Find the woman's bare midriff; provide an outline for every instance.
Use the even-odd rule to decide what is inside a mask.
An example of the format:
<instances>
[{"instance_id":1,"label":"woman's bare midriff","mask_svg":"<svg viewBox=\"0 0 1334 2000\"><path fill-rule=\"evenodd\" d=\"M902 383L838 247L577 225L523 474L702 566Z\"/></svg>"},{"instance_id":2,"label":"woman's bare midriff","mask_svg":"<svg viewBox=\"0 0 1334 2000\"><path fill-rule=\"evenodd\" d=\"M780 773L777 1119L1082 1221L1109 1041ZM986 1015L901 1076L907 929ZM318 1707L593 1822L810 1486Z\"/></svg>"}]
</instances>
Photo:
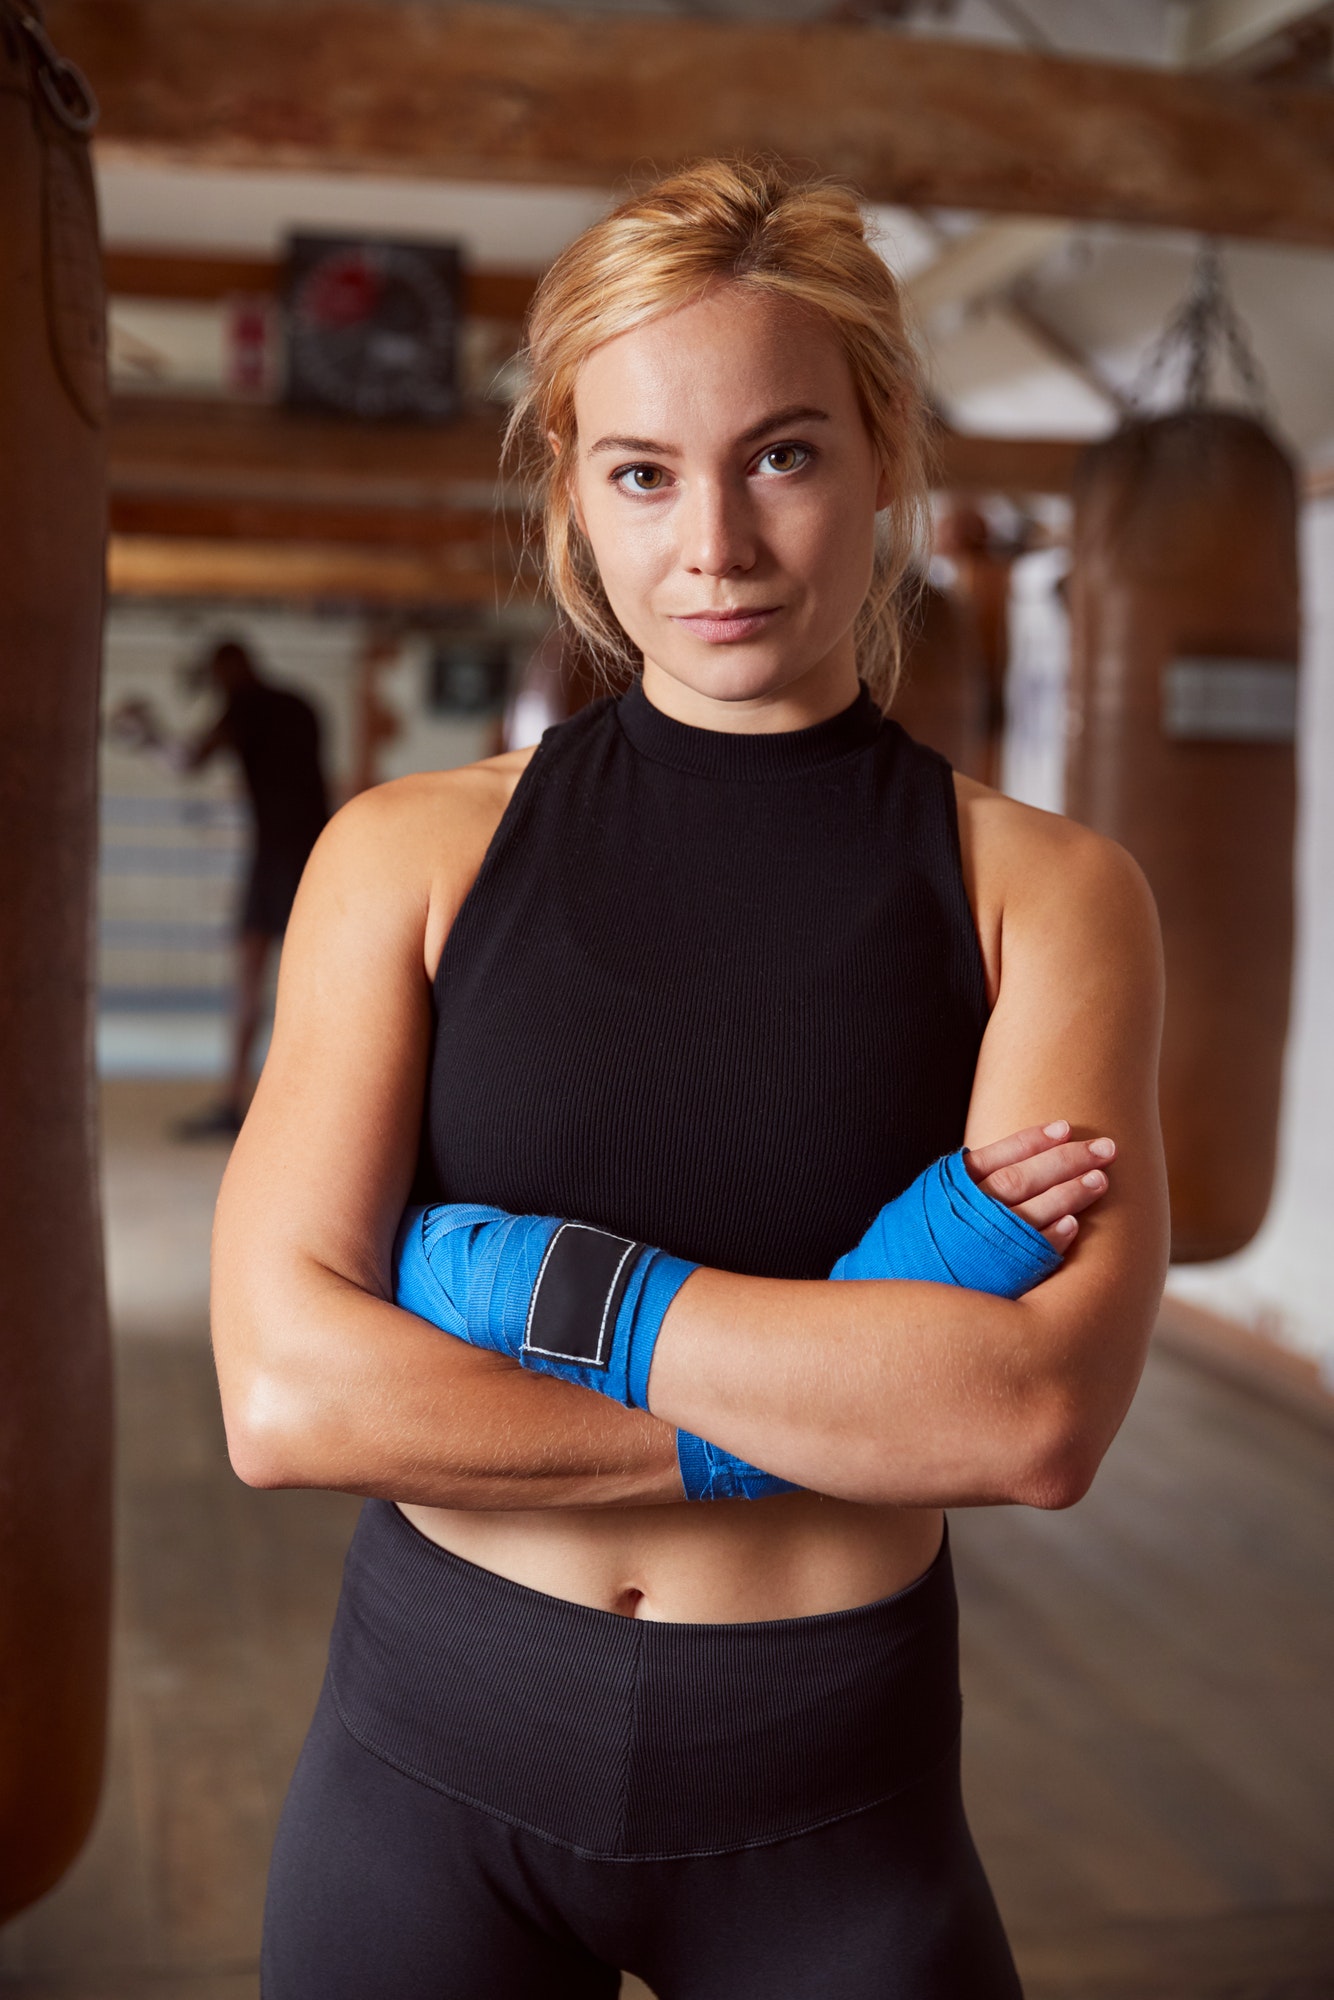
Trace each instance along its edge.
<instances>
[{"instance_id":1,"label":"woman's bare midriff","mask_svg":"<svg viewBox=\"0 0 1334 2000\"><path fill-rule=\"evenodd\" d=\"M493 1513L447 1510L400 1503L404 1514L420 1532L460 1557L520 1584L562 1599L623 1615L672 1622L730 1623L816 1615L866 1604L904 1589L928 1568L941 1543L941 1511L862 1506L801 1492L752 1502L738 1500L656 1507Z\"/></svg>"}]
</instances>

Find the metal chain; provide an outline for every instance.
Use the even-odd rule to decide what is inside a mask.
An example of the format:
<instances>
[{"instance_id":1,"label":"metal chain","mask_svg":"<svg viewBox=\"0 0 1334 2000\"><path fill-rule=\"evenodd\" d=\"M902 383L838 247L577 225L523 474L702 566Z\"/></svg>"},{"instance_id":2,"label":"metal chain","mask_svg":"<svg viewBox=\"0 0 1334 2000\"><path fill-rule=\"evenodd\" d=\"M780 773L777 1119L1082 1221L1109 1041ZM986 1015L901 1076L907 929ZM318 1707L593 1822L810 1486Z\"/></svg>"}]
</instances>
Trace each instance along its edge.
<instances>
[{"instance_id":1,"label":"metal chain","mask_svg":"<svg viewBox=\"0 0 1334 2000\"><path fill-rule=\"evenodd\" d=\"M1246 404L1257 415L1266 413L1270 400L1267 384L1247 333L1231 299L1218 246L1207 239L1200 246L1188 295L1146 356L1130 393L1135 407L1146 408L1163 375L1179 356L1185 356L1184 408L1194 411L1209 405L1213 379L1222 361L1229 362Z\"/></svg>"},{"instance_id":2,"label":"metal chain","mask_svg":"<svg viewBox=\"0 0 1334 2000\"><path fill-rule=\"evenodd\" d=\"M99 106L91 85L77 65L56 50L41 20L20 6L11 10L19 28L27 36L39 85L53 113L68 130L82 136L88 135L99 121Z\"/></svg>"}]
</instances>

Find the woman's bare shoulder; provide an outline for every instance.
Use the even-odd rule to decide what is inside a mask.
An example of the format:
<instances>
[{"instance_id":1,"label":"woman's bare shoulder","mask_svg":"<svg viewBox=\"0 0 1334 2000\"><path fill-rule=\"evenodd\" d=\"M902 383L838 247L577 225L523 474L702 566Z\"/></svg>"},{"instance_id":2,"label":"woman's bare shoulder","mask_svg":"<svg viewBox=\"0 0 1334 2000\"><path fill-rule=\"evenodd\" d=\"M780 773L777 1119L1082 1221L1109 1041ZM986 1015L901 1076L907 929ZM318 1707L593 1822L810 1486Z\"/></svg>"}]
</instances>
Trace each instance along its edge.
<instances>
[{"instance_id":1,"label":"woman's bare shoulder","mask_svg":"<svg viewBox=\"0 0 1334 2000\"><path fill-rule=\"evenodd\" d=\"M1138 865L1121 844L1062 814L1031 806L957 772L954 777L962 847L977 866L1001 877L1012 876L1011 889L1032 889L1040 880L1044 867L1074 867L1091 882L1118 877L1125 879L1140 877Z\"/></svg>"},{"instance_id":2,"label":"woman's bare shoulder","mask_svg":"<svg viewBox=\"0 0 1334 2000\"><path fill-rule=\"evenodd\" d=\"M416 773L381 783L355 795L333 816L321 839L329 864L337 871L392 866L401 879L404 869L417 881L423 870L431 879L442 869L447 876L463 866L480 843L484 852L534 751L526 748L447 770Z\"/></svg>"},{"instance_id":3,"label":"woman's bare shoulder","mask_svg":"<svg viewBox=\"0 0 1334 2000\"><path fill-rule=\"evenodd\" d=\"M964 875L993 994L999 981L1002 935L1007 933L1012 943L1033 927L1054 928L1074 945L1088 940L1111 918L1123 937L1126 929L1156 938L1156 912L1151 892L1138 864L1122 845L1066 816L1030 806L956 772L955 785Z\"/></svg>"},{"instance_id":4,"label":"woman's bare shoulder","mask_svg":"<svg viewBox=\"0 0 1334 2000\"><path fill-rule=\"evenodd\" d=\"M344 905L366 898L399 908L415 932L420 927L427 964L432 966L534 750L527 747L449 770L418 773L381 783L356 795L331 818L312 856L302 890L308 903Z\"/></svg>"},{"instance_id":5,"label":"woman's bare shoulder","mask_svg":"<svg viewBox=\"0 0 1334 2000\"><path fill-rule=\"evenodd\" d=\"M382 841L435 843L443 833L466 833L479 824L497 824L534 752L531 746L449 769L416 773L381 783L355 795L329 822L343 846L375 845Z\"/></svg>"}]
</instances>

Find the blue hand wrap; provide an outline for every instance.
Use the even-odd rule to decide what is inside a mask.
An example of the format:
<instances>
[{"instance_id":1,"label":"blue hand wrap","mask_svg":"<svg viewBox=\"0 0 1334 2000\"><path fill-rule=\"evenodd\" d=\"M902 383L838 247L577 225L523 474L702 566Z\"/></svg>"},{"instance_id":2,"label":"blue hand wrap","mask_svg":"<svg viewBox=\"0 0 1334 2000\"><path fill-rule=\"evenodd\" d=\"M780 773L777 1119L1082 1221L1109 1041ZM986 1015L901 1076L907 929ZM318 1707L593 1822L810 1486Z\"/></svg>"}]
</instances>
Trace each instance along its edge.
<instances>
[{"instance_id":1,"label":"blue hand wrap","mask_svg":"<svg viewBox=\"0 0 1334 2000\"><path fill-rule=\"evenodd\" d=\"M936 1162L879 1213L857 1245L834 1265L830 1278L920 1280L945 1283L1014 1300L1058 1269L1063 1258L1034 1227L988 1195L969 1176L961 1151Z\"/></svg>"},{"instance_id":2,"label":"blue hand wrap","mask_svg":"<svg viewBox=\"0 0 1334 2000\"><path fill-rule=\"evenodd\" d=\"M857 1246L834 1265L831 1279L914 1279L949 1284L1015 1299L1058 1269L1063 1259L1037 1230L987 1194L971 1179L960 1151L934 1163L877 1216ZM792 1488L692 1435L678 1432L678 1458L687 1495L692 1498L746 1497Z\"/></svg>"},{"instance_id":3,"label":"blue hand wrap","mask_svg":"<svg viewBox=\"0 0 1334 2000\"><path fill-rule=\"evenodd\" d=\"M467 1343L507 1354L529 1368L581 1384L631 1407L648 1409L647 1388L654 1346L668 1307L695 1265L623 1239L550 1218L520 1217L476 1204L444 1204L406 1211L394 1249L394 1295L396 1304ZM753 1498L793 1488L784 1481L691 1434L677 1431L678 1461L686 1499ZM580 1356L551 1351L553 1347L578 1347ZM541 1299L543 1285L554 1287L549 1300Z\"/></svg>"},{"instance_id":4,"label":"blue hand wrap","mask_svg":"<svg viewBox=\"0 0 1334 2000\"><path fill-rule=\"evenodd\" d=\"M678 1466L687 1500L711 1501L730 1498L750 1500L778 1493L799 1490L795 1484L763 1471L748 1462L693 1434L678 1429L676 1436Z\"/></svg>"},{"instance_id":5,"label":"blue hand wrap","mask_svg":"<svg viewBox=\"0 0 1334 2000\"><path fill-rule=\"evenodd\" d=\"M395 1303L461 1339L509 1355L528 1368L578 1383L631 1407L645 1409L653 1351L667 1309L695 1265L606 1232L472 1204L446 1204L409 1210L403 1219L394 1254ZM984 1193L969 1176L961 1152L935 1162L877 1216L856 1247L836 1262L830 1278L924 1280L1016 1298L1051 1274L1063 1260L1036 1229ZM687 1499L754 1498L795 1488L697 1436L677 1431L678 1465Z\"/></svg>"},{"instance_id":6,"label":"blue hand wrap","mask_svg":"<svg viewBox=\"0 0 1334 2000\"><path fill-rule=\"evenodd\" d=\"M476 1204L441 1204L406 1212L393 1254L395 1302L470 1344L509 1355L527 1368L581 1384L629 1407L648 1409L647 1386L654 1348L667 1308L696 1265L603 1231L544 1217L517 1216Z\"/></svg>"}]
</instances>

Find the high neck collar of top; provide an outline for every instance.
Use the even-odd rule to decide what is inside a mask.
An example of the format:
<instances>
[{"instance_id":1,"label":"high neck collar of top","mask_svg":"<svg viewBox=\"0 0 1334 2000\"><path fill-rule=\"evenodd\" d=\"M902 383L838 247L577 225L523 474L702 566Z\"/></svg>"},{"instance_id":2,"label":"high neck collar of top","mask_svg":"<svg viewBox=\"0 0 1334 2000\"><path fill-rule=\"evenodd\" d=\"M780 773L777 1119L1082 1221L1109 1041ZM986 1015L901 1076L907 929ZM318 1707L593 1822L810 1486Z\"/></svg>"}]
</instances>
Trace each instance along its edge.
<instances>
[{"instance_id":1,"label":"high neck collar of top","mask_svg":"<svg viewBox=\"0 0 1334 2000\"><path fill-rule=\"evenodd\" d=\"M633 747L651 760L689 774L720 779L761 780L782 779L814 771L873 743L882 725L882 714L863 685L851 705L829 719L799 730L776 732L730 732L705 729L674 720L649 702L637 677L617 703L620 727Z\"/></svg>"}]
</instances>

